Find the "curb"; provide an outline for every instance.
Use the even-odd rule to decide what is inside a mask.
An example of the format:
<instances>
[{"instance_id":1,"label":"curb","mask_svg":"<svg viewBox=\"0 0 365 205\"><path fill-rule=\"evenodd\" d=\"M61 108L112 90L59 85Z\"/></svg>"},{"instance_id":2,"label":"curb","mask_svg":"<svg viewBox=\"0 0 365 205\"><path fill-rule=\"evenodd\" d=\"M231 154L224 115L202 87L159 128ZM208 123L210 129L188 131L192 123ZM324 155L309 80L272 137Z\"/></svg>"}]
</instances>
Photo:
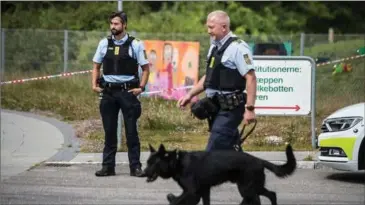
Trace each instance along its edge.
<instances>
[{"instance_id":1,"label":"curb","mask_svg":"<svg viewBox=\"0 0 365 205\"><path fill-rule=\"evenodd\" d=\"M78 161L80 162L75 161L71 162L72 161L47 161L42 163L42 164L48 166L62 166L81 165L100 165L103 163L100 161ZM315 161L297 161L297 169L330 169L323 166L318 166L318 163ZM117 164L115 165L127 165L130 163L125 161L120 161L115 163ZM286 162L282 161L269 161L275 164L283 164ZM142 165L145 166L146 164L146 162L142 162Z\"/></svg>"}]
</instances>

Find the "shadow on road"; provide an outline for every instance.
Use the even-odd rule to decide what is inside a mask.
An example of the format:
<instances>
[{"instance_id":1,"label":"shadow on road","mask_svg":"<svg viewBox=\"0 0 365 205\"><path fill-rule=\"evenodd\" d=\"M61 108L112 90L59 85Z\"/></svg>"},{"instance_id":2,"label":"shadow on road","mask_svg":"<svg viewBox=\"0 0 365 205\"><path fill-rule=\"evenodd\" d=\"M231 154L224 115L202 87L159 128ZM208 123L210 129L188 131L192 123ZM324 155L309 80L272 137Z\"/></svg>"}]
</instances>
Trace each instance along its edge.
<instances>
[{"instance_id":1,"label":"shadow on road","mask_svg":"<svg viewBox=\"0 0 365 205\"><path fill-rule=\"evenodd\" d=\"M365 172L345 172L343 173L338 173L332 174L328 176L327 175L327 179L339 181L348 182L352 183L365 184Z\"/></svg>"}]
</instances>

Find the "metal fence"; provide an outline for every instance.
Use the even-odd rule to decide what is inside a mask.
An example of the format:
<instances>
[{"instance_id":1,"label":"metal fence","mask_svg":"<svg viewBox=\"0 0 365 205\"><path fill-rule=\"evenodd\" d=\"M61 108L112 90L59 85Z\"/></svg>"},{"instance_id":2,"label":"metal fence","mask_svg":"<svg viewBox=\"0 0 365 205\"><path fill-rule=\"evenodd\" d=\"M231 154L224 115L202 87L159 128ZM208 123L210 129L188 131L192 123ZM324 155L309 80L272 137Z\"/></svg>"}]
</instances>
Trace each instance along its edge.
<instances>
[{"instance_id":1,"label":"metal fence","mask_svg":"<svg viewBox=\"0 0 365 205\"><path fill-rule=\"evenodd\" d=\"M27 78L71 72L89 70L92 68L92 59L100 40L108 35L110 32L88 31L50 30L1 29L1 81L15 80L21 78ZM268 43L284 43L290 47L288 55L297 56L303 55L312 57L318 62L332 60L357 55L359 48L365 46L365 35L355 34L342 35L314 34L307 34L303 33L294 35L262 35L256 36L244 35L238 36L249 44ZM357 93L363 93L365 81L358 81L348 84L342 83L337 79L325 82L325 78L331 77L331 71L325 70L320 70L320 79L317 85L317 92L318 110L326 113L332 111L326 103L328 99L342 99L333 101L334 107L340 107L344 104L349 104L365 100ZM163 33L145 33L129 32L134 36L143 40L195 41L200 43L199 59L200 69L199 69L201 75L204 71L205 58L209 47L209 36L205 34ZM118 120L118 141L120 146L121 138L121 126L122 120ZM358 73L361 78L365 73Z\"/></svg>"},{"instance_id":2,"label":"metal fence","mask_svg":"<svg viewBox=\"0 0 365 205\"><path fill-rule=\"evenodd\" d=\"M19 76L26 77L32 77L49 74L54 74L84 70L90 70L92 65L92 59L98 44L101 39L109 34L110 32L90 31L50 30L35 29L33 30L25 29L1 29L1 59L2 81L17 79ZM243 35L239 36L248 43L283 42L291 44L291 51L288 55L303 55L310 56L317 60L325 59L332 60L353 55L356 55L356 50L360 47L365 45L365 39L364 35L357 34L349 35L333 35L333 38L327 34L302 34L292 35ZM143 40L160 40L183 41L196 41L200 43L200 51L199 55L200 63L200 68L204 68L204 62L205 56L209 47L209 38L207 34L162 33L139 33L131 31L131 34Z\"/></svg>"}]
</instances>

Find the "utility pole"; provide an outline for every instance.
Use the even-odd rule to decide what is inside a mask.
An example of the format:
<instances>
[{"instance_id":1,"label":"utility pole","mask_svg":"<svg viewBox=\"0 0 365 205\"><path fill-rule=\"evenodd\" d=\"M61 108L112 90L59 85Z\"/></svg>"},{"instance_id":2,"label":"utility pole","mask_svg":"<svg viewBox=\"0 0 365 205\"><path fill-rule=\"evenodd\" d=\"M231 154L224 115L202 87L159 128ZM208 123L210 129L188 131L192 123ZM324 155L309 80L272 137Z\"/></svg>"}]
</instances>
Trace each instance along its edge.
<instances>
[{"instance_id":1,"label":"utility pole","mask_svg":"<svg viewBox=\"0 0 365 205\"><path fill-rule=\"evenodd\" d=\"M119 110L118 119L117 130L117 134L118 150L122 145L122 131L123 117L122 112L123 111ZM122 0L118 0L118 11L122 11Z\"/></svg>"},{"instance_id":2,"label":"utility pole","mask_svg":"<svg viewBox=\"0 0 365 205\"><path fill-rule=\"evenodd\" d=\"M122 11L123 7L122 4L122 0L118 0L118 11Z\"/></svg>"}]
</instances>

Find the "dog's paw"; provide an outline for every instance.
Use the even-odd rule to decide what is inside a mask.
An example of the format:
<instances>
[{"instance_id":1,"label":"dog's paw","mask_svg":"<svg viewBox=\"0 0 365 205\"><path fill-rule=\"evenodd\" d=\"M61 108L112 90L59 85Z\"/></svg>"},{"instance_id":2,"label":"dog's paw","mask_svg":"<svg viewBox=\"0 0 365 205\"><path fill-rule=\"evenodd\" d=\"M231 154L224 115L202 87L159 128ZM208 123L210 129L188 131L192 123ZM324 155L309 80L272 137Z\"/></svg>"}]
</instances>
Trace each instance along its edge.
<instances>
[{"instance_id":1,"label":"dog's paw","mask_svg":"<svg viewBox=\"0 0 365 205\"><path fill-rule=\"evenodd\" d=\"M167 200L168 200L170 204L176 199L176 196L171 193L167 194Z\"/></svg>"}]
</instances>

